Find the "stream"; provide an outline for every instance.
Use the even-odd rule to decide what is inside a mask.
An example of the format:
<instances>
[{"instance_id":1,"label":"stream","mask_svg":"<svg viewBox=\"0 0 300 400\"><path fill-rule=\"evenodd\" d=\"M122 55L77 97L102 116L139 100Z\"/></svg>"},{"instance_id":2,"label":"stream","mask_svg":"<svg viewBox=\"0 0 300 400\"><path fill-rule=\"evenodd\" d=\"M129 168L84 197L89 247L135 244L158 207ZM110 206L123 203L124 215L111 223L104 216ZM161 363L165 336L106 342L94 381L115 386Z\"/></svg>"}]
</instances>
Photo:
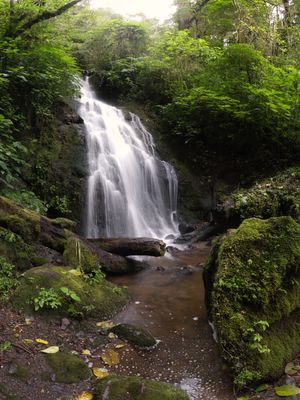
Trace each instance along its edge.
<instances>
[{"instance_id":1,"label":"stream","mask_svg":"<svg viewBox=\"0 0 300 400\"><path fill-rule=\"evenodd\" d=\"M143 271L130 275L111 278L114 283L128 286L131 297L131 302L125 310L118 314L114 321L118 323L130 323L146 328L160 341L156 349L149 351L127 349L123 351L120 365L116 367L116 372L128 375L140 375L146 378L168 382L179 385L188 392L192 400L231 400L234 396L232 390L232 384L220 357L216 344L213 338L212 330L208 323L206 310L204 302L204 288L202 278L202 269L203 263L209 255L210 247L204 243L200 243L194 248L175 252L159 258L143 257L148 266Z\"/></svg>"}]
</instances>

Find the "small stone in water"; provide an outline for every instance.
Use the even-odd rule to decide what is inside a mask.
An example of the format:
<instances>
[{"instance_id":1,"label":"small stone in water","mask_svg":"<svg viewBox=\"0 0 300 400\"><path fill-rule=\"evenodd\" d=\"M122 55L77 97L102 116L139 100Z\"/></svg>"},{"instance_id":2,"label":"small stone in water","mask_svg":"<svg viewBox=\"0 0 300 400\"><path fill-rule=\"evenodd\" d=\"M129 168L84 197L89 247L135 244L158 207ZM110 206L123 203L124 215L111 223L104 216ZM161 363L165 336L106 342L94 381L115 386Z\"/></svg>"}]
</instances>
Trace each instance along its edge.
<instances>
[{"instance_id":1,"label":"small stone in water","mask_svg":"<svg viewBox=\"0 0 300 400\"><path fill-rule=\"evenodd\" d=\"M140 304L140 301L135 301L136 306L137 305Z\"/></svg>"},{"instance_id":2,"label":"small stone in water","mask_svg":"<svg viewBox=\"0 0 300 400\"><path fill-rule=\"evenodd\" d=\"M193 317L193 320L196 321L200 318L197 317Z\"/></svg>"}]
</instances>

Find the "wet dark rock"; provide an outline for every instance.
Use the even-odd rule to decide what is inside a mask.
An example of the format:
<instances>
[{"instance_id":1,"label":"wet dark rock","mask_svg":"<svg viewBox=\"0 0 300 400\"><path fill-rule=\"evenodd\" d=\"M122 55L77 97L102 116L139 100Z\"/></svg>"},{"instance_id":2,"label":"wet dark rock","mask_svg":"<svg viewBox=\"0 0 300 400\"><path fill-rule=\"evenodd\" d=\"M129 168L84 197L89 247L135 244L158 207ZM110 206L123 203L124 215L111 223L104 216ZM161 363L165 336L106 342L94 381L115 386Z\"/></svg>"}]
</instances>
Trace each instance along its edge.
<instances>
[{"instance_id":1,"label":"wet dark rock","mask_svg":"<svg viewBox=\"0 0 300 400\"><path fill-rule=\"evenodd\" d=\"M59 352L55 354L49 354L45 355L48 364L55 373L55 381L61 383L77 383L86 380L91 377L91 372L90 370L82 359L72 354L68 353Z\"/></svg>"},{"instance_id":2,"label":"wet dark rock","mask_svg":"<svg viewBox=\"0 0 300 400\"><path fill-rule=\"evenodd\" d=\"M192 267L188 266L183 266L182 268L181 266L178 272L182 275L189 275L193 273L194 271Z\"/></svg>"},{"instance_id":3,"label":"wet dark rock","mask_svg":"<svg viewBox=\"0 0 300 400\"><path fill-rule=\"evenodd\" d=\"M188 400L189 398L185 392L168 384L160 382L147 380L139 377L110 376L103 379L96 385L94 389L95 400L141 400L139 399L148 400Z\"/></svg>"},{"instance_id":4,"label":"wet dark rock","mask_svg":"<svg viewBox=\"0 0 300 400\"><path fill-rule=\"evenodd\" d=\"M70 320L66 318L63 318L61 322L61 329L64 330L71 324Z\"/></svg>"},{"instance_id":5,"label":"wet dark rock","mask_svg":"<svg viewBox=\"0 0 300 400\"><path fill-rule=\"evenodd\" d=\"M181 234L184 235L188 233L190 233L194 231L195 230L194 226L186 224L187 223L181 222L178 227Z\"/></svg>"},{"instance_id":6,"label":"wet dark rock","mask_svg":"<svg viewBox=\"0 0 300 400\"><path fill-rule=\"evenodd\" d=\"M128 341L142 348L151 348L157 344L156 340L150 332L143 328L137 327L133 325L129 324L119 324L109 330L120 338Z\"/></svg>"}]
</instances>

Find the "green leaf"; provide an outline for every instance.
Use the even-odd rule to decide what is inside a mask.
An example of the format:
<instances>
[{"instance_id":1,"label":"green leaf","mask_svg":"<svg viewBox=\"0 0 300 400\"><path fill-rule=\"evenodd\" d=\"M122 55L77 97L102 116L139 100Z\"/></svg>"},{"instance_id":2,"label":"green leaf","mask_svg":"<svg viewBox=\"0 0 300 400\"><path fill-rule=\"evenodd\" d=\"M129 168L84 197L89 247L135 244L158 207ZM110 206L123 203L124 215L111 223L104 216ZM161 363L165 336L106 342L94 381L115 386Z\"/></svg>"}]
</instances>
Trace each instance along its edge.
<instances>
[{"instance_id":1,"label":"green leaf","mask_svg":"<svg viewBox=\"0 0 300 400\"><path fill-rule=\"evenodd\" d=\"M256 388L256 392L259 393L260 393L267 390L269 386L268 384L263 384L261 385Z\"/></svg>"},{"instance_id":2,"label":"green leaf","mask_svg":"<svg viewBox=\"0 0 300 400\"><path fill-rule=\"evenodd\" d=\"M300 388L290 385L282 385L284 386L275 387L275 392L278 396L283 397L293 396L296 395L300 394Z\"/></svg>"}]
</instances>

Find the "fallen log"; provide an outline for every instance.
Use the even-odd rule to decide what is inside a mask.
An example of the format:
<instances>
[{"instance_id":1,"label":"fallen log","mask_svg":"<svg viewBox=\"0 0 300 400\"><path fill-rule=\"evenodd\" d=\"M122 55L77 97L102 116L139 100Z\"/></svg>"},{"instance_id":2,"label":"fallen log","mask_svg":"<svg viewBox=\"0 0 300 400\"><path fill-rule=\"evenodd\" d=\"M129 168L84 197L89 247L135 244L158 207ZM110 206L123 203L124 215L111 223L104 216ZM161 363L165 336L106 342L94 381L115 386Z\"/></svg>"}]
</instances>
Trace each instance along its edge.
<instances>
[{"instance_id":1,"label":"fallen log","mask_svg":"<svg viewBox=\"0 0 300 400\"><path fill-rule=\"evenodd\" d=\"M152 256L158 257L164 255L166 247L165 243L161 240L150 238L100 238L98 239L88 239L88 242L107 252L123 256L137 255Z\"/></svg>"}]
</instances>

